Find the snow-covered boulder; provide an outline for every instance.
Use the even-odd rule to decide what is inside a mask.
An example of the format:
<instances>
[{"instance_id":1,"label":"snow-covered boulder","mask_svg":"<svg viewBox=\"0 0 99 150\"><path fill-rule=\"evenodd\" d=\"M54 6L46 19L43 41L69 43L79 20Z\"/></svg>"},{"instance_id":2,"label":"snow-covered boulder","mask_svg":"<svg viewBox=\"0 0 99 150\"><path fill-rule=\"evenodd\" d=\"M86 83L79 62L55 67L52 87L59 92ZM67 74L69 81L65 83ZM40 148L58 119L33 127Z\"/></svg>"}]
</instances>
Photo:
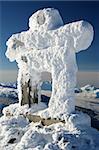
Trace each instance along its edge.
<instances>
[{"instance_id":1,"label":"snow-covered boulder","mask_svg":"<svg viewBox=\"0 0 99 150\"><path fill-rule=\"evenodd\" d=\"M83 87L81 87L81 90L84 91L94 91L95 89L95 87L91 85L86 85Z\"/></svg>"},{"instance_id":2,"label":"snow-covered boulder","mask_svg":"<svg viewBox=\"0 0 99 150\"><path fill-rule=\"evenodd\" d=\"M30 150L75 150L73 149L80 150L86 150L90 148L90 150L98 150L99 148L99 144L98 140L99 138L99 134L97 130L93 129L89 126L83 125L85 126L81 127L79 125L79 128L75 127L71 127L71 129L69 129L69 123L68 125L61 123L53 124L49 126L44 126L40 123L42 122L34 123L29 123L27 119L21 115L17 116L14 116L10 117L4 116L0 118L0 129L1 127L0 134L0 150L25 150L23 149Z\"/></svg>"}]
</instances>

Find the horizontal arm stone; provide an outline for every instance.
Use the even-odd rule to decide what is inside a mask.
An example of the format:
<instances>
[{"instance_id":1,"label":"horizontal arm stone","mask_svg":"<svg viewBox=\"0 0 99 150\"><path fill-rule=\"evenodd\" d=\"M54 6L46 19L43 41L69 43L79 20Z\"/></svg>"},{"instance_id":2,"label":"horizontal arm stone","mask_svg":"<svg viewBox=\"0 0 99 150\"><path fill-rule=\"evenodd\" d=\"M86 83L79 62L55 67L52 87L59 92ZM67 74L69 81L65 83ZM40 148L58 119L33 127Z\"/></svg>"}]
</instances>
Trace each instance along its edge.
<instances>
[{"instance_id":1,"label":"horizontal arm stone","mask_svg":"<svg viewBox=\"0 0 99 150\"><path fill-rule=\"evenodd\" d=\"M93 28L90 23L87 22L83 20L79 21L67 24L63 26L58 29L58 32L63 34L64 37L64 33L67 37L69 37L73 38L74 42L73 40L74 44L74 48L76 53L82 50L84 50L88 48L90 46L93 39L93 33L94 35Z\"/></svg>"}]
</instances>

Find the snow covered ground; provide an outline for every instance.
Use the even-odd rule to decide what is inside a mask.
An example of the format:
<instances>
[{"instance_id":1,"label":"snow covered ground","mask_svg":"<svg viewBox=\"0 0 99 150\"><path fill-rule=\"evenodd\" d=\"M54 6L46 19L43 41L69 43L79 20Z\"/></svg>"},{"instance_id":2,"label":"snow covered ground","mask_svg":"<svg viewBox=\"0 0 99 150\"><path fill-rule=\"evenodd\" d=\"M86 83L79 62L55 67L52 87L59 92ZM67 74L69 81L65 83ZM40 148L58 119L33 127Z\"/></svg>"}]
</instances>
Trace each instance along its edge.
<instances>
[{"instance_id":1,"label":"snow covered ground","mask_svg":"<svg viewBox=\"0 0 99 150\"><path fill-rule=\"evenodd\" d=\"M3 84L5 83L0 83L0 114L1 116L2 109L7 106L18 101L17 91L16 84L17 83L11 83Z\"/></svg>"},{"instance_id":2,"label":"snow covered ground","mask_svg":"<svg viewBox=\"0 0 99 150\"><path fill-rule=\"evenodd\" d=\"M85 85L84 87L79 88L75 88L76 100L77 101L76 104L77 106L81 106L85 108L91 109L95 111L99 112L99 89L98 89L93 86L89 85ZM13 103L18 102L18 96L16 83L11 83L3 84L5 83L0 83L0 110L2 110L2 108L8 105ZM51 95L51 89L52 91L51 83L49 81L45 81L45 83L44 81L41 87L42 90L41 94L42 92L42 101L48 104L49 98Z\"/></svg>"},{"instance_id":3,"label":"snow covered ground","mask_svg":"<svg viewBox=\"0 0 99 150\"><path fill-rule=\"evenodd\" d=\"M99 132L95 129L90 127L90 117L80 112L77 112L69 116L65 116L65 119L68 119L64 121L69 123L62 123L62 122L49 125L50 126L43 125L41 121L35 123L31 122L30 124L29 120L23 115L23 113L25 114L28 109L27 105L19 107L19 104L13 104L8 107L4 108L3 113L4 114L0 119L0 128L3 130L0 130L0 150L50 150L88 150L90 147L90 150L98 150L99 148L99 141L98 143L99 136Z\"/></svg>"},{"instance_id":4,"label":"snow covered ground","mask_svg":"<svg viewBox=\"0 0 99 150\"><path fill-rule=\"evenodd\" d=\"M8 107L2 106L6 108L3 111L3 115L0 119L0 128L3 130L0 130L0 150L14 150L12 149L19 150L70 150L88 150L90 147L90 150L98 150L99 148L99 143L97 139L99 139L99 132L95 129L90 127L90 117L89 119L87 115L87 123L85 120L82 113L82 115L83 119L79 120L77 120L77 114L73 114L74 117L69 117L68 120L73 120L71 121L70 121L69 125L62 123L62 122L54 124L48 126L44 126L41 122L34 123L32 122L30 123L28 119L22 115L22 114L27 112L28 108L28 105L22 106L20 109L19 104L13 104ZM2 97L2 104L6 103L5 102L8 99L9 102L8 105L15 102L17 99L17 91L16 86L3 84L0 84L0 101ZM91 86L87 85L87 86L77 89L79 88L75 88L76 96L84 99L93 99L98 102L97 93L98 89L95 88ZM51 85L50 83L46 81L46 82L42 84L42 92L43 96L45 95L49 97L51 94ZM72 121L75 122L76 119L76 126L72 126ZM45 96L43 99L44 100ZM79 112L78 115L79 117ZM10 100L11 97L11 101Z\"/></svg>"}]
</instances>

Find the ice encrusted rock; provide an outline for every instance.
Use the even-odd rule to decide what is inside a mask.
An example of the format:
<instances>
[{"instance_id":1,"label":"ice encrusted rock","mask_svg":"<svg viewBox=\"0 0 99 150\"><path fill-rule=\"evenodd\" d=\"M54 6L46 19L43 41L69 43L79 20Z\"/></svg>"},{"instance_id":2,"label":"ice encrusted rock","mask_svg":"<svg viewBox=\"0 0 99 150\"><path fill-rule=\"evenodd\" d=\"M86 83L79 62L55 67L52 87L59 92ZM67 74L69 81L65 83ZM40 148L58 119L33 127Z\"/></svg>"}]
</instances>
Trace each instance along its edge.
<instances>
[{"instance_id":1,"label":"ice encrusted rock","mask_svg":"<svg viewBox=\"0 0 99 150\"><path fill-rule=\"evenodd\" d=\"M7 49L6 56L12 61L16 60L18 64L19 70L18 80L19 100L20 104L22 100L22 88L21 83L29 82L29 78L31 81L32 87L35 87L41 80L41 73L45 71L50 72L52 75L52 94L49 103L48 113L49 112L51 117L59 116L62 114L69 114L75 110L74 89L76 85L76 80L77 66L76 62L75 53L79 52L79 51L87 49L90 45L93 39L93 27L87 22L82 20L64 25L61 17L58 11L58 10L52 8L48 8L46 9L40 10L35 13L30 17L29 22L29 30L16 34L12 35L7 42Z\"/></svg>"},{"instance_id":2,"label":"ice encrusted rock","mask_svg":"<svg viewBox=\"0 0 99 150\"><path fill-rule=\"evenodd\" d=\"M99 140L99 135L98 131L86 125L77 127L71 127L71 129L68 128L66 124L61 123L53 124L49 126L43 126L40 122L36 123L29 123L27 119L21 115L15 115L13 116L4 116L0 118L0 129L1 127L0 134L0 150L14 150L12 149L19 150L25 150L23 149L30 150L75 150L73 149L80 150L86 150L90 148L90 150L97 150L99 149L99 145L98 138Z\"/></svg>"}]
</instances>

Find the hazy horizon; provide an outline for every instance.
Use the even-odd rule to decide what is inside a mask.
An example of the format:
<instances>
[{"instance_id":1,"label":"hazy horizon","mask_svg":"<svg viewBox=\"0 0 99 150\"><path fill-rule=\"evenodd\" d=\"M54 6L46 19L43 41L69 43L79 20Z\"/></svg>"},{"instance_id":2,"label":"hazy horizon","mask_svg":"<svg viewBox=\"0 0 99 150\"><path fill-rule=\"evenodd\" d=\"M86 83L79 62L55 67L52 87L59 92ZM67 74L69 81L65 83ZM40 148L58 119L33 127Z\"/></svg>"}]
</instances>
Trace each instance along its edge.
<instances>
[{"instance_id":1,"label":"hazy horizon","mask_svg":"<svg viewBox=\"0 0 99 150\"><path fill-rule=\"evenodd\" d=\"M78 71L77 76L77 86L83 86L87 84L93 85L98 88L99 88L99 71ZM19 70L0 70L0 82L4 83L9 82L16 82L17 81L18 71ZM45 81L47 78L51 78L47 76L49 75L45 75Z\"/></svg>"}]
</instances>

